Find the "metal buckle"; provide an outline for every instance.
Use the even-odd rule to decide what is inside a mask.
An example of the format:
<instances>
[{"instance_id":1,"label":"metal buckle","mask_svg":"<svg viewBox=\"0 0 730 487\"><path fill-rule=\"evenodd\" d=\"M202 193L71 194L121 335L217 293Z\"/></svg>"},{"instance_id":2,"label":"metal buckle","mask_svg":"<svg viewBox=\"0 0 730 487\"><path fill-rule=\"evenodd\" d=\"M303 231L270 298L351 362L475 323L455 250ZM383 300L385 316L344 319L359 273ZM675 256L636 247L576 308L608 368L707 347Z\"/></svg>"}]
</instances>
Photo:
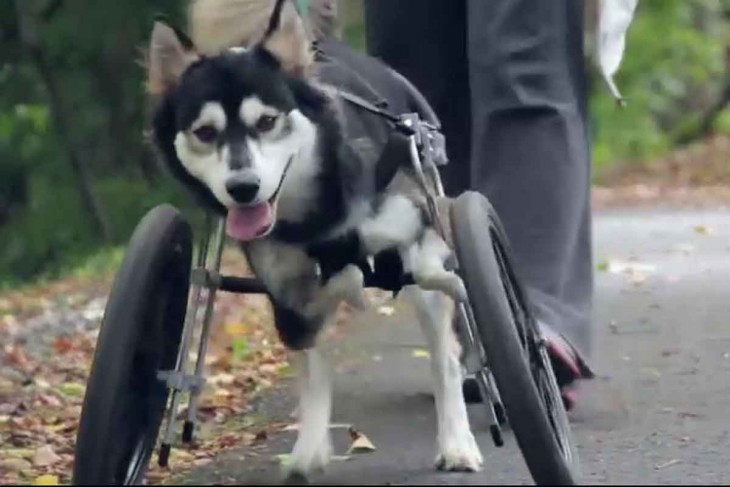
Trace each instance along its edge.
<instances>
[{"instance_id":1,"label":"metal buckle","mask_svg":"<svg viewBox=\"0 0 730 487\"><path fill-rule=\"evenodd\" d=\"M157 379L165 383L168 388L180 391L186 391L201 390L204 386L206 382L205 378L197 375L185 374L179 371L173 370L157 371Z\"/></svg>"}]
</instances>

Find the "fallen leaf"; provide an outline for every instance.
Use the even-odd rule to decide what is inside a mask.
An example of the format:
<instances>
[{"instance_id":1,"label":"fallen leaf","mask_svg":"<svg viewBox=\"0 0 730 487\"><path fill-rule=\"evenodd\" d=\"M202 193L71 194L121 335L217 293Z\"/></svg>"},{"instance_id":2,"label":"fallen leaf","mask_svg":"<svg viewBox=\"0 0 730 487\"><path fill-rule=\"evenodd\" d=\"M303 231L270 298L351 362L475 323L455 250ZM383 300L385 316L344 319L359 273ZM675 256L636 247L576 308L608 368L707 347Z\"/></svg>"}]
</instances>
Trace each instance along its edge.
<instances>
[{"instance_id":1,"label":"fallen leaf","mask_svg":"<svg viewBox=\"0 0 730 487\"><path fill-rule=\"evenodd\" d=\"M242 361L249 353L249 347L248 340L243 337L238 336L234 338L232 345L232 360L234 363Z\"/></svg>"},{"instance_id":2,"label":"fallen leaf","mask_svg":"<svg viewBox=\"0 0 730 487\"><path fill-rule=\"evenodd\" d=\"M679 244L672 246L670 250L673 252L676 252L686 254L690 254L694 252L695 248L693 245L687 244Z\"/></svg>"},{"instance_id":3,"label":"fallen leaf","mask_svg":"<svg viewBox=\"0 0 730 487\"><path fill-rule=\"evenodd\" d=\"M290 364L283 364L278 367L277 372L279 376L284 377L289 377L293 376L295 372L293 368Z\"/></svg>"},{"instance_id":4,"label":"fallen leaf","mask_svg":"<svg viewBox=\"0 0 730 487\"><path fill-rule=\"evenodd\" d=\"M171 458L173 462L191 462L195 460L195 456L191 453L185 450L177 448L173 448L171 451Z\"/></svg>"},{"instance_id":5,"label":"fallen leaf","mask_svg":"<svg viewBox=\"0 0 730 487\"><path fill-rule=\"evenodd\" d=\"M268 434L266 430L262 430L258 432L257 432L254 437L252 441L252 443L261 443L266 441L268 437Z\"/></svg>"},{"instance_id":6,"label":"fallen leaf","mask_svg":"<svg viewBox=\"0 0 730 487\"><path fill-rule=\"evenodd\" d=\"M685 411L680 411L677 415L681 418L688 418L697 419L702 417L702 415L701 414Z\"/></svg>"},{"instance_id":7,"label":"fallen leaf","mask_svg":"<svg viewBox=\"0 0 730 487\"><path fill-rule=\"evenodd\" d=\"M73 344L69 338L65 337L58 337L54 340L53 345L57 352L62 355L67 353L73 348Z\"/></svg>"},{"instance_id":8,"label":"fallen leaf","mask_svg":"<svg viewBox=\"0 0 730 487\"><path fill-rule=\"evenodd\" d=\"M35 453L34 449L22 448L12 448L0 450L0 453L4 456L8 458L20 458L29 459L33 457Z\"/></svg>"},{"instance_id":9,"label":"fallen leaf","mask_svg":"<svg viewBox=\"0 0 730 487\"><path fill-rule=\"evenodd\" d=\"M62 406L62 402L54 395L50 394L39 393L38 400L44 404L45 404L54 408L59 408Z\"/></svg>"},{"instance_id":10,"label":"fallen leaf","mask_svg":"<svg viewBox=\"0 0 730 487\"><path fill-rule=\"evenodd\" d=\"M84 395L85 389L84 385L78 383L71 382L67 383L59 385L59 390L64 394L68 396L76 397L80 397Z\"/></svg>"},{"instance_id":11,"label":"fallen leaf","mask_svg":"<svg viewBox=\"0 0 730 487\"><path fill-rule=\"evenodd\" d=\"M55 475L46 474L48 475L42 475L34 479L33 485L59 485L59 477Z\"/></svg>"},{"instance_id":12,"label":"fallen leaf","mask_svg":"<svg viewBox=\"0 0 730 487\"><path fill-rule=\"evenodd\" d=\"M224 329L226 333L232 336L236 336L249 335L251 327L245 323L239 322L232 322L224 324Z\"/></svg>"},{"instance_id":13,"label":"fallen leaf","mask_svg":"<svg viewBox=\"0 0 730 487\"><path fill-rule=\"evenodd\" d=\"M705 235L709 234L712 232L711 228L705 225L696 225L694 228L695 233Z\"/></svg>"},{"instance_id":14,"label":"fallen leaf","mask_svg":"<svg viewBox=\"0 0 730 487\"><path fill-rule=\"evenodd\" d=\"M33 464L37 467L44 467L52 465L56 463L62 459L56 454L51 445L46 445L37 449L34 455Z\"/></svg>"},{"instance_id":15,"label":"fallen leaf","mask_svg":"<svg viewBox=\"0 0 730 487\"><path fill-rule=\"evenodd\" d=\"M212 385L228 385L233 384L236 378L234 375L227 373L222 373L210 376L207 380L208 383Z\"/></svg>"},{"instance_id":16,"label":"fallen leaf","mask_svg":"<svg viewBox=\"0 0 730 487\"><path fill-rule=\"evenodd\" d=\"M677 464L681 463L681 459L672 459L672 460L659 464L655 465L655 470L660 470Z\"/></svg>"},{"instance_id":17,"label":"fallen leaf","mask_svg":"<svg viewBox=\"0 0 730 487\"><path fill-rule=\"evenodd\" d=\"M216 388L214 392L214 397L221 398L225 398L230 397L234 394L226 389L222 388Z\"/></svg>"},{"instance_id":18,"label":"fallen leaf","mask_svg":"<svg viewBox=\"0 0 730 487\"><path fill-rule=\"evenodd\" d=\"M426 358L426 359L430 358L430 353L427 351L423 349L415 349L417 350L413 350L412 356L415 358Z\"/></svg>"},{"instance_id":19,"label":"fallen leaf","mask_svg":"<svg viewBox=\"0 0 730 487\"><path fill-rule=\"evenodd\" d=\"M635 272L630 274L628 279L630 283L634 284L634 285L638 286L644 283L647 279L647 275L648 274Z\"/></svg>"},{"instance_id":20,"label":"fallen leaf","mask_svg":"<svg viewBox=\"0 0 730 487\"><path fill-rule=\"evenodd\" d=\"M609 329L612 334L619 334L619 327L616 321L614 320L612 320L608 325Z\"/></svg>"},{"instance_id":21,"label":"fallen leaf","mask_svg":"<svg viewBox=\"0 0 730 487\"><path fill-rule=\"evenodd\" d=\"M651 264L646 264L635 262L629 262L617 260L611 260L608 264L607 270L612 274L631 273L652 273L657 270L656 266Z\"/></svg>"},{"instance_id":22,"label":"fallen leaf","mask_svg":"<svg viewBox=\"0 0 730 487\"><path fill-rule=\"evenodd\" d=\"M365 434L350 427L349 430L349 434L353 441L346 453L346 455L350 455L354 453L366 453L375 451L377 449L375 447Z\"/></svg>"},{"instance_id":23,"label":"fallen leaf","mask_svg":"<svg viewBox=\"0 0 730 487\"><path fill-rule=\"evenodd\" d=\"M391 316L395 313L395 309L391 306L387 306L383 305L385 306L379 306L377 310L378 314L386 316Z\"/></svg>"},{"instance_id":24,"label":"fallen leaf","mask_svg":"<svg viewBox=\"0 0 730 487\"><path fill-rule=\"evenodd\" d=\"M29 461L21 458L11 458L0 461L0 471L6 471L10 472L19 473L26 475L32 470L32 466Z\"/></svg>"},{"instance_id":25,"label":"fallen leaf","mask_svg":"<svg viewBox=\"0 0 730 487\"><path fill-rule=\"evenodd\" d=\"M609 263L606 261L601 261L597 266L597 270L601 272L606 272L609 268Z\"/></svg>"},{"instance_id":26,"label":"fallen leaf","mask_svg":"<svg viewBox=\"0 0 730 487\"><path fill-rule=\"evenodd\" d=\"M343 423L332 423L329 425L329 429L346 429L350 430L353 426L351 424ZM291 423L284 426L281 430L282 432L295 431L299 431L299 425L296 423Z\"/></svg>"},{"instance_id":27,"label":"fallen leaf","mask_svg":"<svg viewBox=\"0 0 730 487\"><path fill-rule=\"evenodd\" d=\"M5 347L5 355L4 359L7 364L13 366L17 367L23 370L26 370L30 368L30 361L27 356L24 349L19 346L10 345L10 346Z\"/></svg>"}]
</instances>

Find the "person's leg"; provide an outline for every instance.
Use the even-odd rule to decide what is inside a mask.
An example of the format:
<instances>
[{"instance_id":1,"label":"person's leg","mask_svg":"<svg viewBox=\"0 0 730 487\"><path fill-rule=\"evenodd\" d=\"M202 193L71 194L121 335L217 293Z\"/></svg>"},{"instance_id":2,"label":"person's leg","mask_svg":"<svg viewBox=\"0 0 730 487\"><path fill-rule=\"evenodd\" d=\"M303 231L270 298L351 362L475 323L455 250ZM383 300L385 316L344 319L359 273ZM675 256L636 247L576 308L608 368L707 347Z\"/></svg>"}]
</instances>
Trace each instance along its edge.
<instances>
[{"instance_id":1,"label":"person's leg","mask_svg":"<svg viewBox=\"0 0 730 487\"><path fill-rule=\"evenodd\" d=\"M541 2L522 0L471 0L469 4L455 0L400 0L396 9L391 0L368 0L365 5L369 50L409 78L424 94L441 118L452 162L443 173L450 194L476 188L488 196L498 210L516 254L516 260L541 319L575 343L585 357L590 353L590 322L592 287L589 199L589 155L585 129L586 97L582 63L582 16L580 0ZM556 360L557 369L570 371L574 362L571 347L562 345L560 336L553 336L554 358L566 357L567 367ZM471 172L464 172L470 152ZM581 375L589 375L588 371L578 369Z\"/></svg>"},{"instance_id":2,"label":"person's leg","mask_svg":"<svg viewBox=\"0 0 730 487\"><path fill-rule=\"evenodd\" d=\"M446 191L450 194L458 194L469 187L470 118L467 52L466 47L466 0L365 0L364 4L366 25L367 46L369 54L379 58L406 77L422 92L434 109L441 121L446 140L450 164L442 174Z\"/></svg>"},{"instance_id":3,"label":"person's leg","mask_svg":"<svg viewBox=\"0 0 730 487\"><path fill-rule=\"evenodd\" d=\"M536 2L532 0L468 0L468 47L473 136L471 160L471 176L474 186L491 200L502 221L513 249L519 274L523 277L541 322L568 339L585 359L591 353L591 306L593 286L590 209L590 158L586 124L586 82L583 67L583 0L553 0ZM550 342L556 347L554 357L574 352L554 334ZM576 375L590 375L589 371L579 369ZM563 376L562 383L571 381Z\"/></svg>"}]
</instances>

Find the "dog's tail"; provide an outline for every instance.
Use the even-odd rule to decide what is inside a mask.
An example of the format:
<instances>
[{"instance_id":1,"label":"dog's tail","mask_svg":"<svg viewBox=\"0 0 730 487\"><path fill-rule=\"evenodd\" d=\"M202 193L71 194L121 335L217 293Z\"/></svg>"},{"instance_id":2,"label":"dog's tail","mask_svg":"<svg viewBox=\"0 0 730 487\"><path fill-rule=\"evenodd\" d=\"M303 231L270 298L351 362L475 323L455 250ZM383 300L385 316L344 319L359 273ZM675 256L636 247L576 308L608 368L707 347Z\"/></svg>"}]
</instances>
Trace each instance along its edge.
<instances>
[{"instance_id":1,"label":"dog's tail","mask_svg":"<svg viewBox=\"0 0 730 487\"><path fill-rule=\"evenodd\" d=\"M234 46L251 46L263 37L275 4L275 0L191 0L188 12L189 16L189 29L193 41L199 51L208 54L214 54ZM306 23L313 40L340 36L338 17L337 0L309 0L309 6L306 18Z\"/></svg>"}]
</instances>

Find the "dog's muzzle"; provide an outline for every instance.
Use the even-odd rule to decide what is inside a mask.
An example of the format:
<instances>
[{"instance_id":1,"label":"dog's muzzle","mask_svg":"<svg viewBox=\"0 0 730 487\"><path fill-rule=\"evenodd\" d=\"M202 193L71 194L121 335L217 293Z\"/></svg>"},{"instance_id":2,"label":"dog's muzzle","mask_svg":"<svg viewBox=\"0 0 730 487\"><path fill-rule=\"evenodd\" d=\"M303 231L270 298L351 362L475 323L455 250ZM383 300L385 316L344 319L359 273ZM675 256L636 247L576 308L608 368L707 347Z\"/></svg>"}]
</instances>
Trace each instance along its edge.
<instances>
[{"instance_id":1,"label":"dog's muzzle","mask_svg":"<svg viewBox=\"0 0 730 487\"><path fill-rule=\"evenodd\" d=\"M226 221L226 231L229 236L241 242L247 242L267 235L273 228L276 218L276 207L279 195L294 158L293 155L287 163L277 188L272 197L267 201L251 205L246 205L244 199L248 198L248 202L253 200L259 189L260 183L258 179L246 179L236 182L235 178L231 180L231 189L226 182L226 188L234 199L246 206L240 206L229 209ZM233 191L239 192L240 200ZM251 193L255 185L255 192Z\"/></svg>"}]
</instances>

